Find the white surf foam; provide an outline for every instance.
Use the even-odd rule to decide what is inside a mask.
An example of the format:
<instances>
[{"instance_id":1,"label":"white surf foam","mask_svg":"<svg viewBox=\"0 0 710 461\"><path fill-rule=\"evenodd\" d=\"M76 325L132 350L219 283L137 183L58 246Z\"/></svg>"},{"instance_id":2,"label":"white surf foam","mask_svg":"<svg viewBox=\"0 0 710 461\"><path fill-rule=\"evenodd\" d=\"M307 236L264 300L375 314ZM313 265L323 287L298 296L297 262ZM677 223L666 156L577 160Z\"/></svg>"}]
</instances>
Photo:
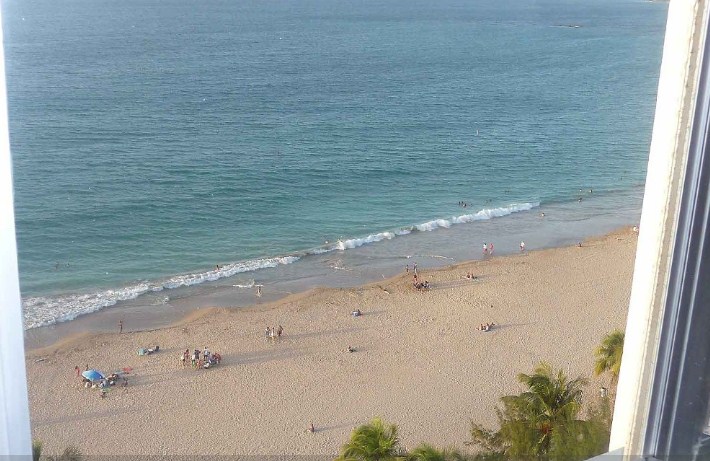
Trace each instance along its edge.
<instances>
[{"instance_id":1,"label":"white surf foam","mask_svg":"<svg viewBox=\"0 0 710 461\"><path fill-rule=\"evenodd\" d=\"M24 323L26 329L49 325L74 319L78 316L94 312L122 301L134 299L143 294L181 287L190 286L231 276L236 274L293 263L300 258L296 256L285 256L281 257L258 259L228 264L216 269L200 273L179 275L171 277L162 281L150 282L142 282L117 289L112 289L82 294L75 294L52 297L30 297L23 299Z\"/></svg>"},{"instance_id":2,"label":"white surf foam","mask_svg":"<svg viewBox=\"0 0 710 461\"><path fill-rule=\"evenodd\" d=\"M473 214L468 214L455 217L452 218L452 222L456 224L467 223L480 220L488 220L497 217L501 217L523 211L528 211L539 206L539 202L534 203L512 204L505 207L500 207L487 209L483 209Z\"/></svg>"},{"instance_id":3,"label":"white surf foam","mask_svg":"<svg viewBox=\"0 0 710 461\"><path fill-rule=\"evenodd\" d=\"M386 239L388 240L394 238L395 234L392 232L381 232L383 233L371 234L366 237L362 238L356 238L345 240L339 240L336 244L334 248L339 250L343 250L357 248L364 245L381 241Z\"/></svg>"},{"instance_id":4,"label":"white surf foam","mask_svg":"<svg viewBox=\"0 0 710 461\"><path fill-rule=\"evenodd\" d=\"M122 301L133 299L145 293L190 286L212 281L242 273L294 263L299 260L301 256L283 256L285 257L265 258L227 264L218 269L192 274L177 275L161 281L138 283L118 289L99 291L91 293L66 295L54 297L31 297L23 299L25 329L34 328L71 320L81 315L94 312ZM377 233L360 238L342 239L335 243L311 249L304 254L321 254L334 251L345 251L385 240L390 240L398 236L404 236L416 231L428 232L441 228L448 228L455 224L460 224L506 216L518 212L527 211L539 206L539 202L515 204L496 208L482 209L475 213L456 216L446 219L441 218L408 227L403 227L396 230ZM246 285L232 285L241 288L250 288L255 286L253 281Z\"/></svg>"},{"instance_id":5,"label":"white surf foam","mask_svg":"<svg viewBox=\"0 0 710 461\"><path fill-rule=\"evenodd\" d=\"M432 231L438 228L450 228L453 222L445 219L437 219L435 220L429 221L415 226L417 230L422 231Z\"/></svg>"}]
</instances>

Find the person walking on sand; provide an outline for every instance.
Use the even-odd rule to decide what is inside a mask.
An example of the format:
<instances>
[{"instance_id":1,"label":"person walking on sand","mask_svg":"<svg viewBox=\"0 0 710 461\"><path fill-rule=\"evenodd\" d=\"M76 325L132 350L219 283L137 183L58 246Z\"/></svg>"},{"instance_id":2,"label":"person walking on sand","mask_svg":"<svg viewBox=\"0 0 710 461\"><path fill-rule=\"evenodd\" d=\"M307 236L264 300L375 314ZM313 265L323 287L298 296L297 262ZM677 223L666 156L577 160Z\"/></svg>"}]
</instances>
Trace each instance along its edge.
<instances>
[{"instance_id":1,"label":"person walking on sand","mask_svg":"<svg viewBox=\"0 0 710 461\"><path fill-rule=\"evenodd\" d=\"M523 241L521 241L520 246L520 251L523 252L525 251L525 242Z\"/></svg>"}]
</instances>

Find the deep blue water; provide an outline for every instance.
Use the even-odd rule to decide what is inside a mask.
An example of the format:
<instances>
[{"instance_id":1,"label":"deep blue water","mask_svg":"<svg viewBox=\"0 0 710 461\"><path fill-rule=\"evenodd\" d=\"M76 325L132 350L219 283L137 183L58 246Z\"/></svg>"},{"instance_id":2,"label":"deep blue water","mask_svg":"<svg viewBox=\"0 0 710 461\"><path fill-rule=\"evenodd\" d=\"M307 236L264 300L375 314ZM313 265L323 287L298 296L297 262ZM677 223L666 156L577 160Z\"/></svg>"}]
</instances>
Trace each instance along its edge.
<instances>
[{"instance_id":1,"label":"deep blue water","mask_svg":"<svg viewBox=\"0 0 710 461\"><path fill-rule=\"evenodd\" d=\"M667 4L633 0L570 1L392 0L201 1L7 0L3 5L20 270L27 326L36 326L90 311L142 293L202 282L249 270L251 280L260 278L257 268L292 262L306 270L307 255L340 247L378 246L386 256L388 247L374 240L411 239L418 231L450 226L453 217L480 214L459 219L475 233L477 219L490 217L512 223L533 207L562 206L569 220L639 210L650 137ZM591 207L564 208L582 195Z\"/></svg>"}]
</instances>

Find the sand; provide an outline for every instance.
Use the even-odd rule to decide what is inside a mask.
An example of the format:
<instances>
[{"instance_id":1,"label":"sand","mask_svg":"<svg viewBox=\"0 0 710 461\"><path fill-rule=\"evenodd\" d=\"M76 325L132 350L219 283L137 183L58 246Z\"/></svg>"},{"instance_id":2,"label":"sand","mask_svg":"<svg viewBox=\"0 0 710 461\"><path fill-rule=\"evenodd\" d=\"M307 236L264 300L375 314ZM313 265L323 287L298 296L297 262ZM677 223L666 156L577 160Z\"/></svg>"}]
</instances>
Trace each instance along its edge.
<instances>
[{"instance_id":1,"label":"sand","mask_svg":"<svg viewBox=\"0 0 710 461\"><path fill-rule=\"evenodd\" d=\"M154 331L69 338L49 348L28 352L27 362L33 436L44 442L46 453L57 453L70 444L78 446L84 454L125 454L323 455L326 460L335 456L353 428L377 415L399 425L402 444L410 449L420 442L465 449L471 420L495 426L494 408L502 395L521 392L515 376L544 360L572 375L591 378L585 395L596 395L600 386L609 386L609 377L592 378L593 350L608 331L625 326L637 236L628 228L577 246L493 258L420 273L433 287L425 293L416 291L408 274L361 287L344 289L318 289L271 304L236 310L203 309L174 327ZM128 389L113 388L104 400L96 390L81 387L73 367L86 365L107 372L132 366ZM183 350L207 347L223 356L221 365L204 371L181 367L179 358ZM284 325L285 335L277 342L264 338L265 326ZM160 345L159 353L138 357L138 347ZM498 324L491 332L479 332L474 328L484 321ZM470 270L479 278L473 281L461 277ZM349 314L358 307L364 314L357 319ZM312 421L317 432L305 430Z\"/></svg>"}]
</instances>

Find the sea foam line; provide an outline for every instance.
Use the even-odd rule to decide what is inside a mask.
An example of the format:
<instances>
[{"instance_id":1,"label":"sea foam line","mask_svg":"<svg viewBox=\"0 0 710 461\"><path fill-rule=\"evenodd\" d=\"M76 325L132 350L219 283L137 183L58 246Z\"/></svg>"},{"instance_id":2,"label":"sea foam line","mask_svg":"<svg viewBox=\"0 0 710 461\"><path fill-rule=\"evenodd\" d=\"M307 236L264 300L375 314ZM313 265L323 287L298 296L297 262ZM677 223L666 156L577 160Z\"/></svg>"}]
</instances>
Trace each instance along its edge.
<instances>
[{"instance_id":1,"label":"sea foam line","mask_svg":"<svg viewBox=\"0 0 710 461\"><path fill-rule=\"evenodd\" d=\"M429 231L433 231L440 228L449 228L455 224L461 224L484 220L488 220L493 218L506 216L517 212L528 211L540 205L540 202L528 202L519 204L511 204L507 206L480 210L477 213L454 216L448 219L441 218L410 226L401 228L393 231L387 231L369 235L365 237L342 240L338 240L335 244L327 245L310 250L307 254L320 254L338 250L342 251L359 247L368 244L392 239L398 236L403 236L415 231L425 232Z\"/></svg>"},{"instance_id":2,"label":"sea foam line","mask_svg":"<svg viewBox=\"0 0 710 461\"><path fill-rule=\"evenodd\" d=\"M249 272L294 263L304 256L353 249L366 245L407 235L413 232L427 232L442 228L448 228L454 225L506 216L517 212L528 211L539 206L539 202L530 202L480 210L476 213L454 216L448 219L437 219L391 231L380 232L364 237L338 240L336 243L314 248L302 254L251 260L228 264L216 269L198 273L173 276L162 281L142 282L117 289L113 289L83 294L74 294L51 297L31 297L23 299L25 329L34 328L72 320L81 315L91 313L112 306L121 301L130 300L147 293L195 285L232 276L239 273ZM253 281L248 285L234 285L240 288L247 288L255 286Z\"/></svg>"},{"instance_id":3,"label":"sea foam line","mask_svg":"<svg viewBox=\"0 0 710 461\"><path fill-rule=\"evenodd\" d=\"M117 289L111 289L89 293L64 295L51 297L30 297L23 299L24 323L26 329L34 328L72 320L81 315L91 313L112 306L121 301L134 299L143 294L199 284L210 281L214 281L240 273L275 267L281 265L290 264L301 258L297 256L285 256L281 257L258 259L228 264L213 270L192 274L177 275L161 281L141 282Z\"/></svg>"}]
</instances>

